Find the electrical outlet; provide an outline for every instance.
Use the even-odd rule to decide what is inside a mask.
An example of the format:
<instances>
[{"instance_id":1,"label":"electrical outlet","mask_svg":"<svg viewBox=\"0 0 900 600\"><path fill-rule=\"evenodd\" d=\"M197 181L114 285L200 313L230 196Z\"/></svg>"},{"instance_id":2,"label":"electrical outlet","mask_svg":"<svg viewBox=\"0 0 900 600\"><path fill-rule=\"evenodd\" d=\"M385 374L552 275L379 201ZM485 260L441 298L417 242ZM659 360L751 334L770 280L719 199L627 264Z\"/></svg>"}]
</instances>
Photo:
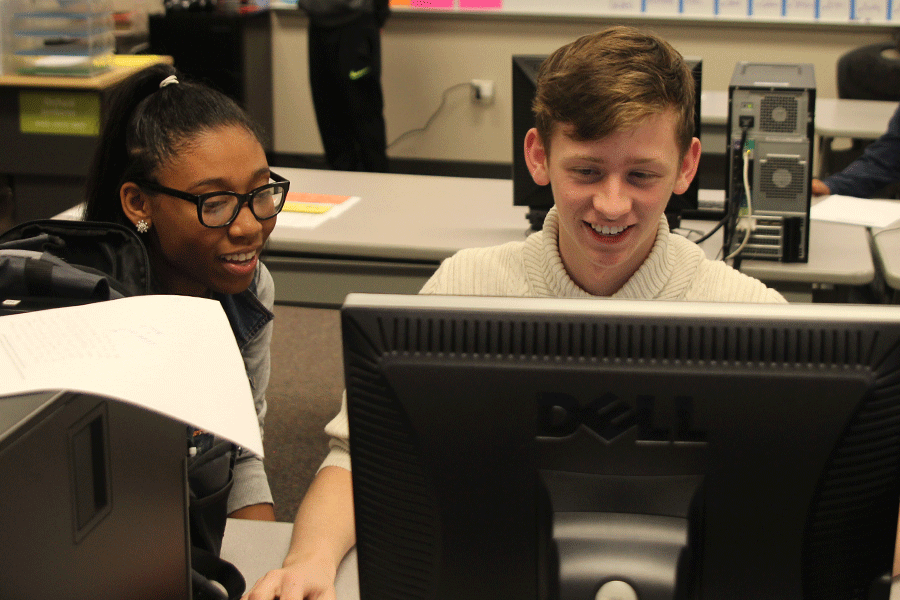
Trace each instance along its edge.
<instances>
[{"instance_id":1,"label":"electrical outlet","mask_svg":"<svg viewBox=\"0 0 900 600\"><path fill-rule=\"evenodd\" d=\"M471 79L472 98L474 102L488 104L492 102L494 97L494 80Z\"/></svg>"}]
</instances>

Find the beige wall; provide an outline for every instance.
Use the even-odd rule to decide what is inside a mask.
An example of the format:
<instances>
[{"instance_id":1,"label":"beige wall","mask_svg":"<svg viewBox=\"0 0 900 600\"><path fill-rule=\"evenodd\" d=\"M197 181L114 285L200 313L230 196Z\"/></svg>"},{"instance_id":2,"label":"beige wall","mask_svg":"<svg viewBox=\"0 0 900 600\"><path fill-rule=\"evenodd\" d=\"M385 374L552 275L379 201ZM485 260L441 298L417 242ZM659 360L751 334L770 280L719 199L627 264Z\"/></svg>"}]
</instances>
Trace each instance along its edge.
<instances>
[{"instance_id":1,"label":"beige wall","mask_svg":"<svg viewBox=\"0 0 900 600\"><path fill-rule=\"evenodd\" d=\"M439 105L445 88L474 79L489 79L495 81L496 99L489 107L472 102L467 86L449 92L446 105L428 131L408 137L389 150L389 156L403 158L510 163L513 150L511 135L511 56L515 54L545 54L580 35L612 24L612 20L534 19L492 16L394 13L383 32L383 83L388 139L389 143L408 130L422 127ZM814 63L819 97L836 97L835 64L840 55L853 48L890 39L890 27L810 24L806 25L631 20L631 24L646 26L666 38L683 54L703 58L703 88L709 90L727 90L735 64L741 60ZM275 151L289 153L322 153L314 118L307 77L306 20L297 10L273 10L274 35L273 40Z\"/></svg>"}]
</instances>

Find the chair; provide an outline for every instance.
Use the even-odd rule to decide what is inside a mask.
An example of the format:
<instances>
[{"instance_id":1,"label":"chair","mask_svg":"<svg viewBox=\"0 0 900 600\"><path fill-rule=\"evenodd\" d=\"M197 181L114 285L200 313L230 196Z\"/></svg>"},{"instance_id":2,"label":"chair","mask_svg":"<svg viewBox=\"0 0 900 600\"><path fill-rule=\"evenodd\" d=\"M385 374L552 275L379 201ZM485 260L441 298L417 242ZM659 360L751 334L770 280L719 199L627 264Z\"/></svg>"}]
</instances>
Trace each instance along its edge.
<instances>
[{"instance_id":1,"label":"chair","mask_svg":"<svg viewBox=\"0 0 900 600\"><path fill-rule=\"evenodd\" d=\"M850 51L841 56L837 64L838 97L844 99L854 99L900 101L900 42L896 41L866 45ZM835 138L821 139L820 173L823 177L839 172L861 156L867 145L873 140L852 138L849 148L835 148ZM900 190L895 184L876 195L880 197L897 197Z\"/></svg>"}]
</instances>

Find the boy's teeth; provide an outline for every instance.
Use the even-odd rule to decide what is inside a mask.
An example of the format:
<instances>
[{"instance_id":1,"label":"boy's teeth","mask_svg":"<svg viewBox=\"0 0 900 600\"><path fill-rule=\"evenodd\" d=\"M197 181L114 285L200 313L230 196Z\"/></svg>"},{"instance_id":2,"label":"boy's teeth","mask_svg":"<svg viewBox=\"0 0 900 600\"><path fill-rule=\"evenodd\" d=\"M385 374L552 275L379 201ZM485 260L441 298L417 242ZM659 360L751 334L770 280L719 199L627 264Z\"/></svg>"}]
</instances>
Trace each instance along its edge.
<instances>
[{"instance_id":1,"label":"boy's teeth","mask_svg":"<svg viewBox=\"0 0 900 600\"><path fill-rule=\"evenodd\" d=\"M625 230L625 227L595 226L591 226L595 231L601 234L608 235L614 235L620 233Z\"/></svg>"}]
</instances>

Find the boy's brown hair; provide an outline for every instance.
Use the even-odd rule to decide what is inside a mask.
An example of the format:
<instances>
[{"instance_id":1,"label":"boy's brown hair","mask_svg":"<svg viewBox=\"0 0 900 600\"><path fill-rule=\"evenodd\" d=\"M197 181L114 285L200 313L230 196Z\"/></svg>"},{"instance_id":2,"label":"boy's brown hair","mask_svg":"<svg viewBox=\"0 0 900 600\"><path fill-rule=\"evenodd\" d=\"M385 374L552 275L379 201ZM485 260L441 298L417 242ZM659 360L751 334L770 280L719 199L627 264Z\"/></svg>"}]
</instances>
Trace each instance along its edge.
<instances>
[{"instance_id":1,"label":"boy's brown hair","mask_svg":"<svg viewBox=\"0 0 900 600\"><path fill-rule=\"evenodd\" d=\"M672 108L676 114L676 141L682 156L690 146L694 131L695 93L693 76L682 57L670 44L653 34L632 27L618 26L584 36L558 49L545 60L539 70L533 109L536 120L536 128L548 153L551 138L557 124L570 124L573 128L575 139L582 141L600 139L614 132L634 127L647 117Z\"/></svg>"}]
</instances>

